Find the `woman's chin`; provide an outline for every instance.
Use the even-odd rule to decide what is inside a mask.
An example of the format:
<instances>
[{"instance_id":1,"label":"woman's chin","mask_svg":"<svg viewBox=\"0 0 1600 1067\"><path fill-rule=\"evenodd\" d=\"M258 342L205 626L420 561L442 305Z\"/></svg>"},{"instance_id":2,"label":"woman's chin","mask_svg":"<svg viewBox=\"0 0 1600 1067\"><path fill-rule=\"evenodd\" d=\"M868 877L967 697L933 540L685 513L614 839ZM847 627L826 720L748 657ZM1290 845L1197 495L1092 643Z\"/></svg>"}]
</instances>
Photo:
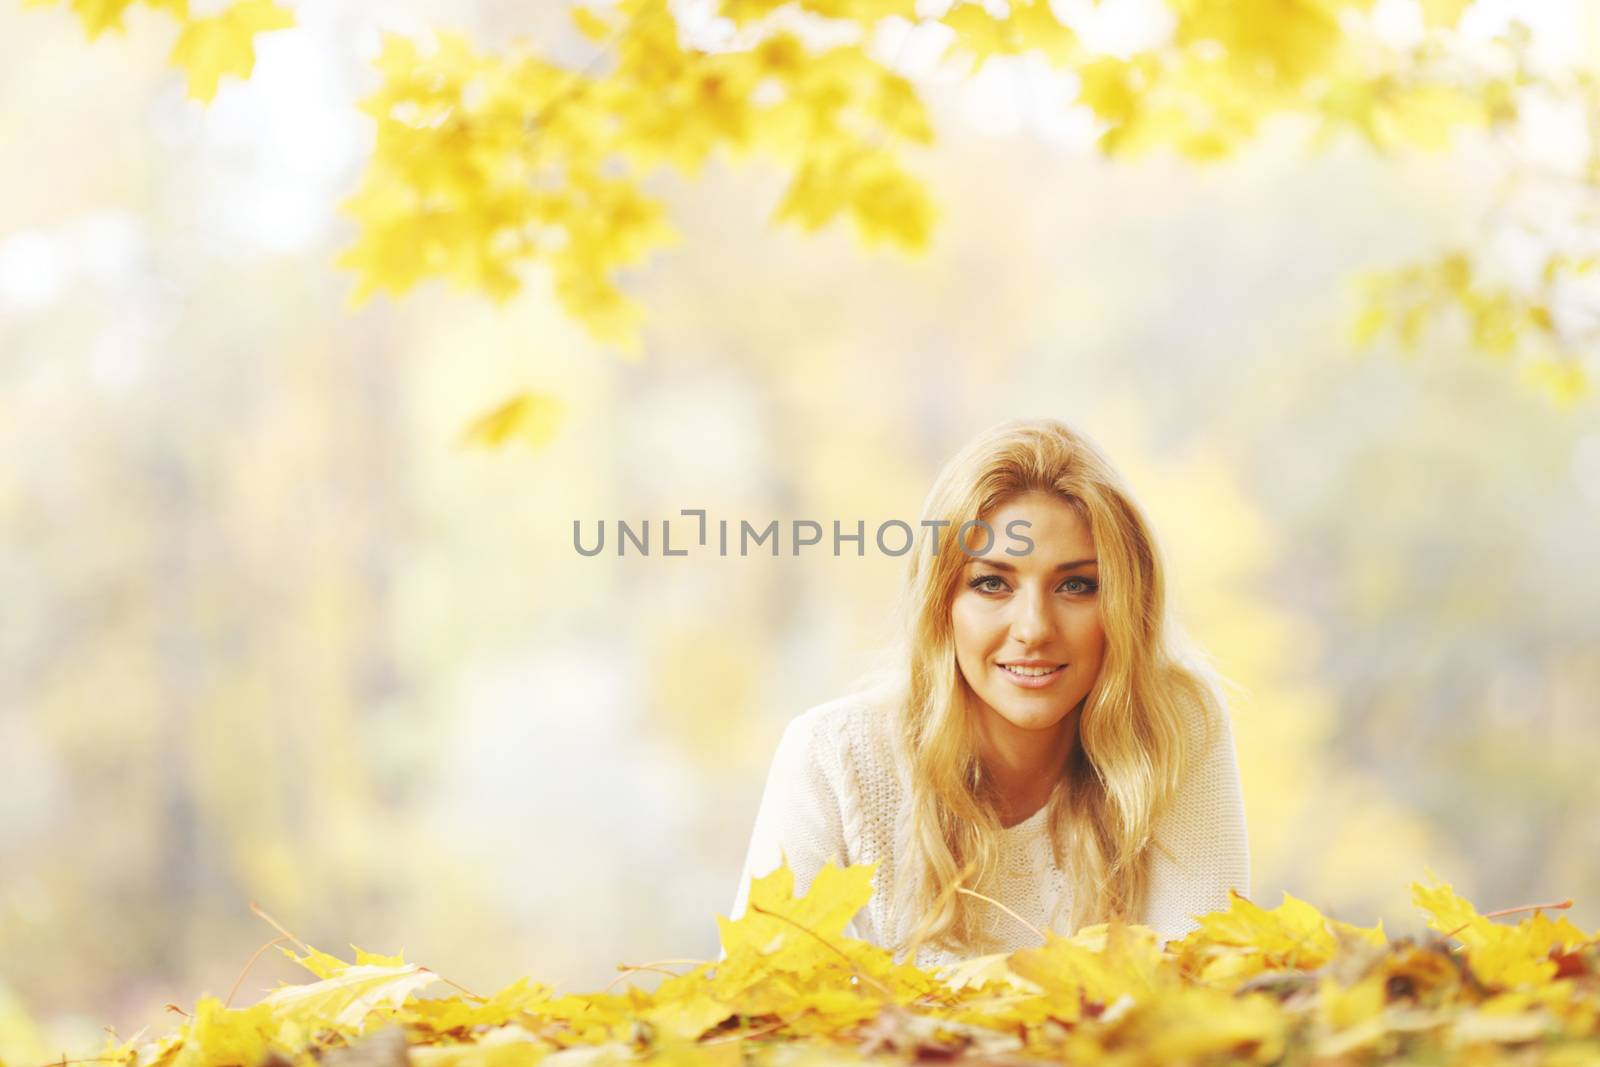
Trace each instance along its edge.
<instances>
[{"instance_id":1,"label":"woman's chin","mask_svg":"<svg viewBox=\"0 0 1600 1067\"><path fill-rule=\"evenodd\" d=\"M1036 731L1047 730L1057 726L1067 717L1071 707L1062 707L1060 703L1053 701L1047 703L1042 701L1007 701L995 709L1000 716L1017 728Z\"/></svg>"}]
</instances>

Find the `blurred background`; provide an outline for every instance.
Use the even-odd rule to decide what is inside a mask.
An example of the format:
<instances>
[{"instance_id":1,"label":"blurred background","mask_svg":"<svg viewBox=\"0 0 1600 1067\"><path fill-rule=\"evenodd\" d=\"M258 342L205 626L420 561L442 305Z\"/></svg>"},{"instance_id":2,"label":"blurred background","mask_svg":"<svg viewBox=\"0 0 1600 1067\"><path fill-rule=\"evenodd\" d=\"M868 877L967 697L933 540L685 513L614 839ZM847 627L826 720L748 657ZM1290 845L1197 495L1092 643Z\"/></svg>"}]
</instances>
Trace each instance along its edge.
<instances>
[{"instance_id":1,"label":"blurred background","mask_svg":"<svg viewBox=\"0 0 1600 1067\"><path fill-rule=\"evenodd\" d=\"M0 1016L11 1061L97 1049L106 1025L126 1037L203 993L223 995L269 930L250 901L323 950L399 951L483 993L525 974L569 992L601 988L620 962L715 955L774 744L789 718L840 693L886 639L903 561L880 555L579 557L571 529L708 509L711 519L914 520L936 468L972 434L1013 415L1055 415L1091 433L1123 469L1162 535L1181 615L1228 677L1251 832L1255 899L1271 907L1286 890L1350 921L1415 932L1407 883L1437 872L1484 909L1572 897L1579 926L1600 924L1600 409L1592 395L1563 408L1445 335L1410 354L1351 345L1357 275L1432 254L1469 232L1497 194L1479 141L1446 152L1380 157L1349 140L1317 153L1267 135L1224 164L1100 158L1088 117L1061 104L1029 60L992 62L976 79L928 78L938 143L907 155L940 207L926 257L866 249L839 226L808 236L767 221L784 183L773 171L714 164L700 179L658 178L685 239L626 278L645 311L643 359L631 362L589 338L536 282L504 305L436 286L350 308L351 276L332 265L354 230L337 212L370 152L371 124L357 111L382 29L460 28L485 45L527 34L576 64L591 54L558 3L330 0L296 8L297 28L259 39L257 72L200 108L164 62L171 30L152 15L91 43L67 10L0 5ZM462 429L484 410L526 388L560 397L566 415L547 447L469 448ZM1594 13L1576 0L1535 6L1539 46L1592 66L1600 58ZM245 979L241 1000L299 972L269 955Z\"/></svg>"}]
</instances>

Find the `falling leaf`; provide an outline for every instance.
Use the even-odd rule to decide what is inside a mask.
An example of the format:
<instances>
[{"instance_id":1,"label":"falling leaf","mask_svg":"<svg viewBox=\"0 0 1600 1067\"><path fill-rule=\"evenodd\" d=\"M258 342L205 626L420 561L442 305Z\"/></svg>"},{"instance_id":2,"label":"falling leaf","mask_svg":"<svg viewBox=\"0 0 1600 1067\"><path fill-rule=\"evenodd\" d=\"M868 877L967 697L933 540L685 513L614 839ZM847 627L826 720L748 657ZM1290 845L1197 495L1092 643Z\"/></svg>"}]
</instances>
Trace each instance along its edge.
<instances>
[{"instance_id":1,"label":"falling leaf","mask_svg":"<svg viewBox=\"0 0 1600 1067\"><path fill-rule=\"evenodd\" d=\"M542 448L554 439L559 424L564 414L564 407L556 398L544 393L522 392L475 419L463 434L463 443L498 447L515 437L521 438L535 448Z\"/></svg>"}]
</instances>

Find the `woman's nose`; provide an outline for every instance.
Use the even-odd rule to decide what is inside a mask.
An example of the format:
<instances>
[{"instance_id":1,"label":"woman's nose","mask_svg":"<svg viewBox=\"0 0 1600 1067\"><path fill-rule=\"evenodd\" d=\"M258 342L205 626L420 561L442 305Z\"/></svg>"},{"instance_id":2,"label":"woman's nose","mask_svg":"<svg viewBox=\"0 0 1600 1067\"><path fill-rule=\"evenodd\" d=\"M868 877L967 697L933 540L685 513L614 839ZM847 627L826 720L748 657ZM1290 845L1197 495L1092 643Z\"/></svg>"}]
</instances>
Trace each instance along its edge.
<instances>
[{"instance_id":1,"label":"woman's nose","mask_svg":"<svg viewBox=\"0 0 1600 1067\"><path fill-rule=\"evenodd\" d=\"M1011 635L1027 646L1042 642L1053 634L1054 625L1046 598L1041 592L1025 590L1013 600L1014 614L1011 623Z\"/></svg>"}]
</instances>

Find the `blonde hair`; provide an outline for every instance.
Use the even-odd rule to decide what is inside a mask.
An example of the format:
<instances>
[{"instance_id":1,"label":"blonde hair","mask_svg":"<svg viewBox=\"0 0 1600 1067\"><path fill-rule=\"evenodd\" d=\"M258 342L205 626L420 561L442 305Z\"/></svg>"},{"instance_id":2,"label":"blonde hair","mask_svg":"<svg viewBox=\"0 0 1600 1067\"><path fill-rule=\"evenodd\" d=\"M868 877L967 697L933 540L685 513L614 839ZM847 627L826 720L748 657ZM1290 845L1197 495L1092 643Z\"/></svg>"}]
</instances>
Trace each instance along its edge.
<instances>
[{"instance_id":1,"label":"blonde hair","mask_svg":"<svg viewBox=\"0 0 1600 1067\"><path fill-rule=\"evenodd\" d=\"M1017 420L996 426L969 443L938 474L923 507L924 531L911 555L902 605L902 636L891 675L891 711L910 771L909 822L901 843L906 850L890 929L902 931L896 954L914 941L970 954L999 950L985 932L993 905L964 894L944 892L970 864L976 873L967 886L983 882L999 865L1000 814L982 766L967 687L956 660L950 607L967 557L958 541L963 523L983 518L1007 497L1033 490L1056 493L1078 512L1091 530L1099 563L1099 603L1106 644L1099 676L1079 707L1078 741L1051 793L1047 818L1055 861L1068 878L1072 904L1065 933L1114 917L1136 922L1144 904L1152 826L1170 803L1194 743L1189 731L1198 707L1208 741L1222 710L1216 675L1169 618L1162 561L1148 522L1111 464L1090 440L1056 420Z\"/></svg>"}]
</instances>

